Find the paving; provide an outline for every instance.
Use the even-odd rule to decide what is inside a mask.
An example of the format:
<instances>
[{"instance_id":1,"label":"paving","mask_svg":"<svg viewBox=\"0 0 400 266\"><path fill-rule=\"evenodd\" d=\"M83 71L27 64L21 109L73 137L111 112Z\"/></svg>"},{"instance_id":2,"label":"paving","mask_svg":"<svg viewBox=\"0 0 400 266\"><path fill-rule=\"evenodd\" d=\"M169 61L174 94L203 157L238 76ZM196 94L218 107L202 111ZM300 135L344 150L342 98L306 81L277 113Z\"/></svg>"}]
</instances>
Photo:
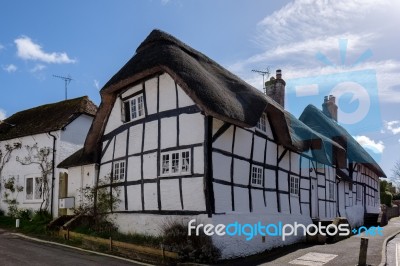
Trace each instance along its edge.
<instances>
[{"instance_id":1,"label":"paving","mask_svg":"<svg viewBox=\"0 0 400 266\"><path fill-rule=\"evenodd\" d=\"M388 242L387 247L387 265L390 266L399 266L400 264L400 234L399 234L390 241ZM400 222L399 220L398 225L400 228Z\"/></svg>"},{"instance_id":2,"label":"paving","mask_svg":"<svg viewBox=\"0 0 400 266\"><path fill-rule=\"evenodd\" d=\"M400 232L400 216L390 220L388 225L383 227L383 236L378 235L374 236L367 236L363 233L332 244L317 245L313 245L302 243L279 249L275 252L263 254L248 258L239 260L229 263L231 265L244 265L248 266L255 265L283 265L287 266L306 265L315 266L324 265L328 266L337 265L344 266L348 265L353 266L358 264L359 253L361 237L368 237L367 265L380 265L382 258L382 247L386 239L395 234ZM400 234L392 240L388 242L387 257L388 262L392 263L396 261L396 254L395 250L398 250L398 258L400 258ZM391 265L400 266L400 260L398 264L389 264Z\"/></svg>"},{"instance_id":3,"label":"paving","mask_svg":"<svg viewBox=\"0 0 400 266\"><path fill-rule=\"evenodd\" d=\"M0 229L0 266L27 265L38 265L43 266L50 265L64 266L94 265L143 265L139 263L134 263L110 257L95 254L71 248L40 242L30 240Z\"/></svg>"}]
</instances>

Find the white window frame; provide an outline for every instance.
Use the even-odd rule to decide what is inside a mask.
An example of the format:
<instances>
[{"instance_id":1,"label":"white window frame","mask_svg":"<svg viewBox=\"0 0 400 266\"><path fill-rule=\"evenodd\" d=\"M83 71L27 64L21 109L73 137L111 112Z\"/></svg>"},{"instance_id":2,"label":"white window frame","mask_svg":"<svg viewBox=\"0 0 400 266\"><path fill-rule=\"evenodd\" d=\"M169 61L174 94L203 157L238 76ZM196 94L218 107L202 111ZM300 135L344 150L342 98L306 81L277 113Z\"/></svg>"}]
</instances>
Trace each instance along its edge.
<instances>
[{"instance_id":1,"label":"white window frame","mask_svg":"<svg viewBox=\"0 0 400 266\"><path fill-rule=\"evenodd\" d=\"M190 149L186 149L182 150L176 150L165 152L160 153L160 176L170 176L183 175L187 175L191 174L191 154Z\"/></svg>"},{"instance_id":2,"label":"white window frame","mask_svg":"<svg viewBox=\"0 0 400 266\"><path fill-rule=\"evenodd\" d=\"M122 161L117 161L113 163L113 181L125 181L126 171L126 165L125 160L120 160Z\"/></svg>"},{"instance_id":3,"label":"white window frame","mask_svg":"<svg viewBox=\"0 0 400 266\"><path fill-rule=\"evenodd\" d=\"M300 189L300 180L298 176L290 176L290 189L289 187L290 195L292 196L299 197Z\"/></svg>"},{"instance_id":4,"label":"white window frame","mask_svg":"<svg viewBox=\"0 0 400 266\"><path fill-rule=\"evenodd\" d=\"M256 165L252 165L251 180L251 184L255 186L263 186L263 167L258 166Z\"/></svg>"},{"instance_id":5,"label":"white window frame","mask_svg":"<svg viewBox=\"0 0 400 266\"><path fill-rule=\"evenodd\" d=\"M258 122L257 121L256 129L257 129L265 133L267 133L267 125L268 121L267 116L265 113L262 113L262 114Z\"/></svg>"},{"instance_id":6,"label":"white window frame","mask_svg":"<svg viewBox=\"0 0 400 266\"><path fill-rule=\"evenodd\" d=\"M328 186L329 198L330 200L334 200L334 183L330 182L329 182Z\"/></svg>"},{"instance_id":7,"label":"white window frame","mask_svg":"<svg viewBox=\"0 0 400 266\"><path fill-rule=\"evenodd\" d=\"M134 96L129 98L129 99L123 101L123 107L122 105L123 114L121 115L125 116L124 111L125 113L125 103L129 102L129 116L130 120L129 121L125 121L126 123L129 122L137 120L142 118L145 117L145 112L144 95L145 94L141 93L139 94ZM125 119L124 116L123 119Z\"/></svg>"},{"instance_id":8,"label":"white window frame","mask_svg":"<svg viewBox=\"0 0 400 266\"><path fill-rule=\"evenodd\" d=\"M29 202L42 202L43 200L43 182L40 182L40 174L35 174L37 175L30 175L25 177L24 186L25 184L24 191L24 201ZM40 183L41 187L41 197L39 198L35 198L35 194L37 183L34 181L39 180L38 182ZM29 179L32 179L32 198L30 199L28 199L28 193L27 195L28 189L27 183Z\"/></svg>"}]
</instances>

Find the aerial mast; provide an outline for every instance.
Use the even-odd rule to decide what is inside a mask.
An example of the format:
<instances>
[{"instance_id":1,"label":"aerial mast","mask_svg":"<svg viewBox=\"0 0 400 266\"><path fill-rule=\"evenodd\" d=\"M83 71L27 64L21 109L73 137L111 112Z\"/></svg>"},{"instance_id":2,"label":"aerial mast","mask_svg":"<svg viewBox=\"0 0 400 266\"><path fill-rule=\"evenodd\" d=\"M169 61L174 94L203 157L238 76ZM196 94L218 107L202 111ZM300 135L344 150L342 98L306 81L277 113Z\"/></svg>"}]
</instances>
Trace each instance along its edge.
<instances>
[{"instance_id":1,"label":"aerial mast","mask_svg":"<svg viewBox=\"0 0 400 266\"><path fill-rule=\"evenodd\" d=\"M263 89L264 93L266 93L265 82L265 75L267 75L267 79L269 77L270 73L269 67L268 66L266 70L256 70L254 69L250 71L258 73L261 75L262 75L263 79Z\"/></svg>"},{"instance_id":2,"label":"aerial mast","mask_svg":"<svg viewBox=\"0 0 400 266\"><path fill-rule=\"evenodd\" d=\"M64 80L65 86L65 100L67 100L67 94L68 84L73 80L70 76L69 74L68 77L56 75L53 75L53 77L59 78L63 80Z\"/></svg>"}]
</instances>

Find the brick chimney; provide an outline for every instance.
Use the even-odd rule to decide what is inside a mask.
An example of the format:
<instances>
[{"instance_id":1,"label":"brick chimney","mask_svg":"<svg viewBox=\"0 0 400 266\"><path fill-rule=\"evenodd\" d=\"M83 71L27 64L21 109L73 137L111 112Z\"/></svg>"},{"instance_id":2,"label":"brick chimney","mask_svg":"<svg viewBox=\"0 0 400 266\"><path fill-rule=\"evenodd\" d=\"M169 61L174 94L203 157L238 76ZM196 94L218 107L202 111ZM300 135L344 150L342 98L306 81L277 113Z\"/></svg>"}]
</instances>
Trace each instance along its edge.
<instances>
[{"instance_id":1,"label":"brick chimney","mask_svg":"<svg viewBox=\"0 0 400 266\"><path fill-rule=\"evenodd\" d=\"M333 95L329 95L329 97L327 96L324 97L324 102L322 105L322 110L325 115L334 120L337 122L337 116L338 107L335 102L335 98L336 99Z\"/></svg>"},{"instance_id":2,"label":"brick chimney","mask_svg":"<svg viewBox=\"0 0 400 266\"><path fill-rule=\"evenodd\" d=\"M267 96L271 97L274 101L281 105L284 109L285 93L285 87L286 83L285 82L282 78L282 72L279 68L277 71L276 69L276 78L272 77L271 76L270 80L265 83L265 87Z\"/></svg>"}]
</instances>

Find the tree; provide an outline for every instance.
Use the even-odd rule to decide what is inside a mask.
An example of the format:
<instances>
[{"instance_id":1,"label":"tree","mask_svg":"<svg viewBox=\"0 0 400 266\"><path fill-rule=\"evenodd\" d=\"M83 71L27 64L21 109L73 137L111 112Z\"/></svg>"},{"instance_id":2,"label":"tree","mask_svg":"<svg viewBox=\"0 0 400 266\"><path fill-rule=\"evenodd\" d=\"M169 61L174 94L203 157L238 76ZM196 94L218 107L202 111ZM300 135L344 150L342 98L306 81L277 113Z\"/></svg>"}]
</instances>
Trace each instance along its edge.
<instances>
[{"instance_id":1,"label":"tree","mask_svg":"<svg viewBox=\"0 0 400 266\"><path fill-rule=\"evenodd\" d=\"M395 183L398 184L400 183L400 160L398 160L395 164L393 169L392 170L392 176L393 174L392 178Z\"/></svg>"},{"instance_id":2,"label":"tree","mask_svg":"<svg viewBox=\"0 0 400 266\"><path fill-rule=\"evenodd\" d=\"M16 142L12 144L13 145L7 144L4 146L5 150L0 149L0 177L2 177L2 172L5 166L9 161L11 159L11 155L14 150L19 149L21 148L21 144L20 142Z\"/></svg>"},{"instance_id":3,"label":"tree","mask_svg":"<svg viewBox=\"0 0 400 266\"><path fill-rule=\"evenodd\" d=\"M39 178L39 184L38 184L41 188L41 192L42 200L39 211L41 212L47 210L49 206L50 202L51 184L49 184L49 176L53 172L52 165L52 159L50 159L52 149L48 147L39 148L36 142L33 146L25 145L28 155L21 159L21 158L17 157L16 160L23 165L37 165L41 172L41 176Z\"/></svg>"}]
</instances>

